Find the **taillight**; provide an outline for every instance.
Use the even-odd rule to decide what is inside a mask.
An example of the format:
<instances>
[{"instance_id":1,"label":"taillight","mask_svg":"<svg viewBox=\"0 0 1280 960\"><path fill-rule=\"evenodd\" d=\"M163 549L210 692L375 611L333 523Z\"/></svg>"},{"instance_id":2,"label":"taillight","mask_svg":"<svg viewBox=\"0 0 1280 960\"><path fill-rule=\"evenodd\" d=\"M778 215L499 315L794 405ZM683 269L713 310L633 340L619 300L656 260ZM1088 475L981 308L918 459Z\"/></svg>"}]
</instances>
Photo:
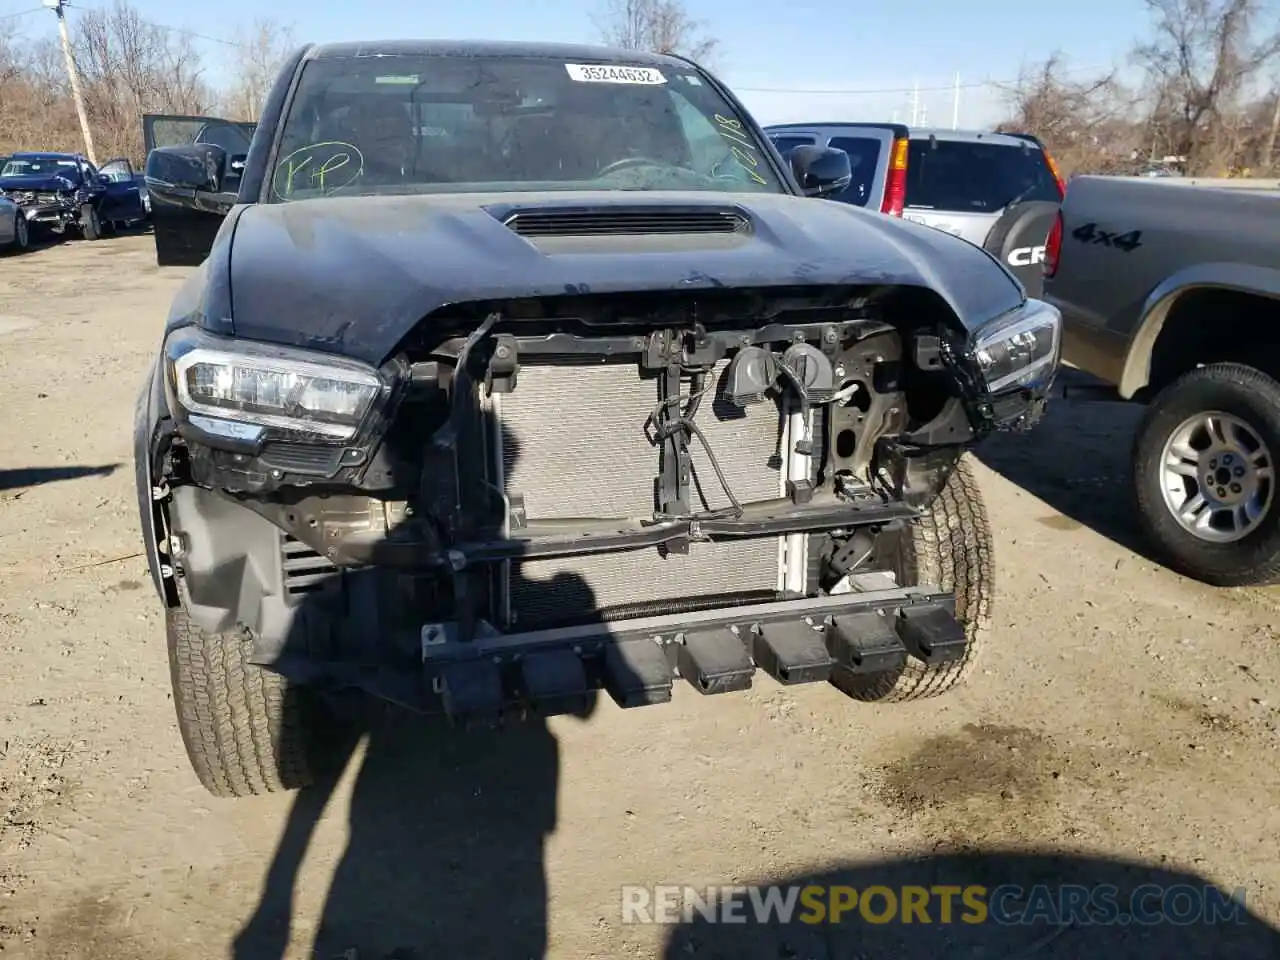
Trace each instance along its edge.
<instances>
[{"instance_id":1,"label":"taillight","mask_svg":"<svg viewBox=\"0 0 1280 960\"><path fill-rule=\"evenodd\" d=\"M902 217L905 199L908 146L908 138L895 138L891 150L889 170L881 212L893 216Z\"/></svg>"},{"instance_id":2,"label":"taillight","mask_svg":"<svg viewBox=\"0 0 1280 960\"><path fill-rule=\"evenodd\" d=\"M1043 152L1046 162L1058 186L1060 202L1064 198L1066 189L1065 182L1055 161L1046 148Z\"/></svg>"},{"instance_id":3,"label":"taillight","mask_svg":"<svg viewBox=\"0 0 1280 960\"><path fill-rule=\"evenodd\" d=\"M1056 273L1058 267L1063 231L1063 219L1061 211L1056 213L1054 221L1046 241L1045 252L1043 264L1043 275L1047 278L1052 278Z\"/></svg>"}]
</instances>

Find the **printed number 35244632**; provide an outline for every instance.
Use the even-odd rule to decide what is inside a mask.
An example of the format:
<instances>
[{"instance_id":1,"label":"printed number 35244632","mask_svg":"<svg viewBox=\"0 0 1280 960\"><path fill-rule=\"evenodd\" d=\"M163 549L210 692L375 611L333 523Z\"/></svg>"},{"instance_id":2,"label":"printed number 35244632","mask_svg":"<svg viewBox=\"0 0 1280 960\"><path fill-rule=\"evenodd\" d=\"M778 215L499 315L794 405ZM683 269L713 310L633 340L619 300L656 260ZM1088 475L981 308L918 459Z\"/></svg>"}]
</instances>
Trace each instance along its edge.
<instances>
[{"instance_id":1,"label":"printed number 35244632","mask_svg":"<svg viewBox=\"0 0 1280 960\"><path fill-rule=\"evenodd\" d=\"M649 67L641 67L613 64L586 65L582 64L565 64L566 70L572 79L579 82L619 83L623 84L660 85L666 83L666 78L659 70Z\"/></svg>"}]
</instances>

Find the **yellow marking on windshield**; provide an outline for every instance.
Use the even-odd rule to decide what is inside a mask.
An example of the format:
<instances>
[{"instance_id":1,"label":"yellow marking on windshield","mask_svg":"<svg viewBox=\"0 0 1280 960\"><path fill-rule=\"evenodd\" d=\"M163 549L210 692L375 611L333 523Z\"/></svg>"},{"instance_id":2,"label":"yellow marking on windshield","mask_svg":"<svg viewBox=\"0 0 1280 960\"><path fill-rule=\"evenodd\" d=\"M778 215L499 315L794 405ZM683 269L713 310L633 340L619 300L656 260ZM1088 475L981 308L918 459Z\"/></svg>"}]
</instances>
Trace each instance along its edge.
<instances>
[{"instance_id":1,"label":"yellow marking on windshield","mask_svg":"<svg viewBox=\"0 0 1280 960\"><path fill-rule=\"evenodd\" d=\"M767 181L755 170L759 165L754 146L748 138L741 121L715 114L714 119L719 133L731 145L731 153L752 180L763 186L767 186Z\"/></svg>"},{"instance_id":2,"label":"yellow marking on windshield","mask_svg":"<svg viewBox=\"0 0 1280 960\"><path fill-rule=\"evenodd\" d=\"M309 155L299 161L294 159L292 156L286 160L285 165L286 173L285 194L292 194L296 177L303 169L311 163L313 158Z\"/></svg>"},{"instance_id":3,"label":"yellow marking on windshield","mask_svg":"<svg viewBox=\"0 0 1280 960\"><path fill-rule=\"evenodd\" d=\"M350 162L350 154L338 154L329 158L324 162L316 173L312 178L318 180L319 189L323 190L325 187L325 179L330 173L340 169L345 166Z\"/></svg>"},{"instance_id":4,"label":"yellow marking on windshield","mask_svg":"<svg viewBox=\"0 0 1280 960\"><path fill-rule=\"evenodd\" d=\"M306 145L291 152L278 162L272 186L273 191L280 200L287 200L299 189L315 189L325 193L336 191L355 182L363 172L363 153L353 144L342 141L325 141ZM345 176L339 172L349 167Z\"/></svg>"}]
</instances>

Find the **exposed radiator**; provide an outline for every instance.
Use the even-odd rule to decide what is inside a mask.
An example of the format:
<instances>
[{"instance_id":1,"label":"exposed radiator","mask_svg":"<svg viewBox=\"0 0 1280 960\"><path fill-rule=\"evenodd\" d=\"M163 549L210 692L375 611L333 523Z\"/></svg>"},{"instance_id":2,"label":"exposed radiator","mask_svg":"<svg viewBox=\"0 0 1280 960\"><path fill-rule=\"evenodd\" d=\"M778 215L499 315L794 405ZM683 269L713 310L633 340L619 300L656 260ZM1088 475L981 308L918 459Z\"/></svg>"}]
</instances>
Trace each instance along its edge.
<instances>
[{"instance_id":1,"label":"exposed radiator","mask_svg":"<svg viewBox=\"0 0 1280 960\"><path fill-rule=\"evenodd\" d=\"M516 391L501 396L498 417L503 433L503 466L506 492L522 494L528 518L651 516L654 507L659 451L645 436L644 423L658 400L658 379L640 376L635 362L592 366L522 366ZM515 621L526 628L594 607L779 588L781 538L773 537L713 544L692 544L688 554L663 556L657 548L613 554L527 562L511 568L511 606ZM782 474L776 463L780 445L780 421L775 404L766 402L742 412L718 397L727 360L718 366L694 422L701 428L739 502L777 498L783 493ZM713 509L730 505L701 444L694 438L690 446L695 476L693 499L694 509Z\"/></svg>"}]
</instances>

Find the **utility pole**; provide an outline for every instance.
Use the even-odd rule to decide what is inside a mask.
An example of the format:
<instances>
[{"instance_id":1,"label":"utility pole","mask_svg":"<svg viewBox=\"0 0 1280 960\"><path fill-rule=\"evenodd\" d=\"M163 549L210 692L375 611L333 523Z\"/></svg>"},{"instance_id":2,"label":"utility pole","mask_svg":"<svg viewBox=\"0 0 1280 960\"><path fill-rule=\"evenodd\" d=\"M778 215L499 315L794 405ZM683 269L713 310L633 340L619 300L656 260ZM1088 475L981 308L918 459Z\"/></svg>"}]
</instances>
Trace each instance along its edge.
<instances>
[{"instance_id":1,"label":"utility pole","mask_svg":"<svg viewBox=\"0 0 1280 960\"><path fill-rule=\"evenodd\" d=\"M918 80L913 85L911 103L912 116L911 121L911 126L917 126L919 123L919 99Z\"/></svg>"},{"instance_id":2,"label":"utility pole","mask_svg":"<svg viewBox=\"0 0 1280 960\"><path fill-rule=\"evenodd\" d=\"M952 130L958 129L959 112L960 102L960 75L957 71L954 76Z\"/></svg>"},{"instance_id":3,"label":"utility pole","mask_svg":"<svg viewBox=\"0 0 1280 960\"><path fill-rule=\"evenodd\" d=\"M77 70L75 64L65 19L65 0L42 0L44 6L54 11L58 20L60 36L70 82L88 158L96 169L97 163L95 151Z\"/></svg>"},{"instance_id":4,"label":"utility pole","mask_svg":"<svg viewBox=\"0 0 1280 960\"><path fill-rule=\"evenodd\" d=\"M1264 163L1268 170L1274 174L1276 168L1275 163L1275 149L1278 133L1280 133L1280 89L1274 93L1275 105L1270 129L1266 144Z\"/></svg>"}]
</instances>

